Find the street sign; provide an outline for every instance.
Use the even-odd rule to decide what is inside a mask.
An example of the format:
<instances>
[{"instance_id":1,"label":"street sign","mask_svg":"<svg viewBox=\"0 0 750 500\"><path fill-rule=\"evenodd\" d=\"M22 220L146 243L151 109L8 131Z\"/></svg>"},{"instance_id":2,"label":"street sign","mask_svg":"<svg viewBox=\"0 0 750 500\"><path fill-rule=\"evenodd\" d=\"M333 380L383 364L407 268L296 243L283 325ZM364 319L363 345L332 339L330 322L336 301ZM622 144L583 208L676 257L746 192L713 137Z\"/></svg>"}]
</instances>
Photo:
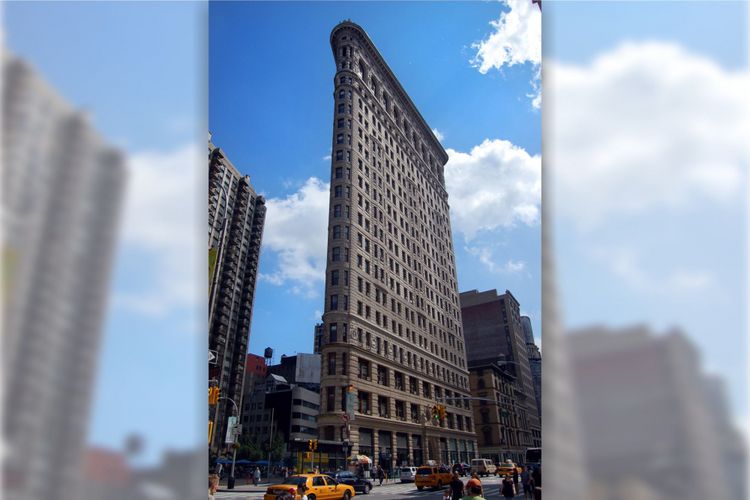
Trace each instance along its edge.
<instances>
[{"instance_id":1,"label":"street sign","mask_svg":"<svg viewBox=\"0 0 750 500\"><path fill-rule=\"evenodd\" d=\"M343 413L341 416L341 420L345 423L349 422L350 418L348 414L347 413Z\"/></svg>"},{"instance_id":2,"label":"street sign","mask_svg":"<svg viewBox=\"0 0 750 500\"><path fill-rule=\"evenodd\" d=\"M236 440L235 428L237 425L237 416L231 416L228 418L227 433L226 431L225 442L227 444L234 444Z\"/></svg>"},{"instance_id":3,"label":"street sign","mask_svg":"<svg viewBox=\"0 0 750 500\"><path fill-rule=\"evenodd\" d=\"M210 365L216 365L217 363L218 356L217 351L213 350L209 350L208 353L208 361Z\"/></svg>"}]
</instances>

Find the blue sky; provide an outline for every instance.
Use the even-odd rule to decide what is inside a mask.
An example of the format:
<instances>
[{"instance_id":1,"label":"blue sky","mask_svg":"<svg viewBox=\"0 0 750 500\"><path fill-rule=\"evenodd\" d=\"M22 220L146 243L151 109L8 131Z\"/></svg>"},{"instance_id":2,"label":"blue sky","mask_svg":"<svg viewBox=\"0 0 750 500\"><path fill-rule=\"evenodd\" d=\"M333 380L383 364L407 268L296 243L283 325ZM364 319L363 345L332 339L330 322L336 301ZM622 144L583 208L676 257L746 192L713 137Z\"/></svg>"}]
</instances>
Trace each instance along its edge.
<instances>
[{"instance_id":1,"label":"blue sky","mask_svg":"<svg viewBox=\"0 0 750 500\"><path fill-rule=\"evenodd\" d=\"M444 136L443 147L466 153L487 139L505 139L535 156L540 150L540 112L532 107L527 97L534 68L527 64L481 74L470 62L477 52L471 45L488 37L494 30L488 22L499 19L502 3L425 3L421 2L301 3L289 2L249 3L225 2L210 5L209 122L214 141L243 173L249 174L255 189L270 199L282 200L297 193L310 177L329 181L331 131L334 64L329 41L330 29L346 18L363 26L428 123ZM521 224L481 232L467 242L464 234L453 225L460 290L497 288L501 292L509 288L522 304L523 311L531 315L537 336L540 328L540 241L539 224ZM305 294L291 291L301 283L290 280L277 284L262 279L258 285L249 351L259 353L267 346L274 347L277 354L312 351L313 329L323 307L323 281L303 286ZM477 246L490 249L490 259L502 266L506 261L523 262L523 270L490 273L477 256ZM261 258L260 274L273 274L284 264L266 243ZM301 238L325 239L325 235L300 234Z\"/></svg>"}]
</instances>

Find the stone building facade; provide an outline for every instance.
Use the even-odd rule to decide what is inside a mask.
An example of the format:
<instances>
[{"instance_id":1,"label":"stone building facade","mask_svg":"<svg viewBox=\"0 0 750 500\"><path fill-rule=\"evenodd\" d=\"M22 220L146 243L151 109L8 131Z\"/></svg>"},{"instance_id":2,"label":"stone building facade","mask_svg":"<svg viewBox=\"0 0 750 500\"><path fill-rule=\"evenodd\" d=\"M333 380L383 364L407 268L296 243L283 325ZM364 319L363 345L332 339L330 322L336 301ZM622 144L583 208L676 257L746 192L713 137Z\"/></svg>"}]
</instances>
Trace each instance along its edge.
<instances>
[{"instance_id":1,"label":"stone building facade","mask_svg":"<svg viewBox=\"0 0 750 500\"><path fill-rule=\"evenodd\" d=\"M475 456L476 440L469 395L469 378L466 363L447 195L442 170L449 157L364 30L347 20L334 27L330 40L336 63L325 310L315 349L322 354L321 411L318 421L320 438L350 444L352 454L365 454L388 470L402 464L421 465L427 458L449 463ZM447 415L442 423L430 419L430 410L436 403L445 404Z\"/></svg>"},{"instance_id":2,"label":"stone building facade","mask_svg":"<svg viewBox=\"0 0 750 500\"><path fill-rule=\"evenodd\" d=\"M529 425L526 411L516 400L516 377L508 370L506 365L499 364L496 359L488 359L469 363L471 392L477 399L472 402L476 426L479 453L481 457L492 459L495 463L509 459L517 463L525 463L525 450L529 446L525 438ZM536 447L540 444L540 436L532 436Z\"/></svg>"},{"instance_id":3,"label":"stone building facade","mask_svg":"<svg viewBox=\"0 0 750 500\"><path fill-rule=\"evenodd\" d=\"M490 358L501 364L514 378L514 397L522 423L519 438L519 445L525 447L541 447L541 427L526 339L521 321L520 304L509 290L499 296L496 290L481 292L471 290L460 295L464 332L467 348L467 359L470 366L477 362L483 362Z\"/></svg>"}]
</instances>

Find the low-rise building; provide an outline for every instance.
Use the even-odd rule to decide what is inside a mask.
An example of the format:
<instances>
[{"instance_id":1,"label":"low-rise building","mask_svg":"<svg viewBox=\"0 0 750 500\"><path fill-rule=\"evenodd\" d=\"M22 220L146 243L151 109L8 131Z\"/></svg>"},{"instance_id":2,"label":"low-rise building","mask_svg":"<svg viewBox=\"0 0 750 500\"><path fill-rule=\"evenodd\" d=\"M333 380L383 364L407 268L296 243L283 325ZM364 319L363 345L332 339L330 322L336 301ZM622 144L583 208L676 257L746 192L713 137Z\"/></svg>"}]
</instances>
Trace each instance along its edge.
<instances>
[{"instance_id":1,"label":"low-rise building","mask_svg":"<svg viewBox=\"0 0 750 500\"><path fill-rule=\"evenodd\" d=\"M523 393L519 391L517 379L502 361L493 358L484 360L477 360L469 364L470 382L471 391L474 398L472 402L478 445L479 456L498 462L510 459L517 463L523 463L526 449L530 445L541 446L541 436L538 430L531 427L527 413L527 406L518 402ZM531 435L532 443L528 443L525 436Z\"/></svg>"}]
</instances>

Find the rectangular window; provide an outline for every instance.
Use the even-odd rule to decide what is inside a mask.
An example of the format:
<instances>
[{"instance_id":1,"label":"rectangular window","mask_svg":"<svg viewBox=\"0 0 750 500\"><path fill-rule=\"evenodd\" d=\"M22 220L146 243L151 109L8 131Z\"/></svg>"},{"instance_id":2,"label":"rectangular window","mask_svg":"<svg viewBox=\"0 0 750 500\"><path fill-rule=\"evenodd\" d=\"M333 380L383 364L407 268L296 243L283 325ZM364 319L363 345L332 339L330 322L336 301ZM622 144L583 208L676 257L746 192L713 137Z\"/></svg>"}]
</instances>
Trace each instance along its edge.
<instances>
[{"instance_id":1,"label":"rectangular window","mask_svg":"<svg viewBox=\"0 0 750 500\"><path fill-rule=\"evenodd\" d=\"M340 239L341 235L341 226L337 226L339 225L333 227L333 239Z\"/></svg>"},{"instance_id":2,"label":"rectangular window","mask_svg":"<svg viewBox=\"0 0 750 500\"><path fill-rule=\"evenodd\" d=\"M341 119L338 119L337 124L337 128L343 128L345 123L345 121L342 117Z\"/></svg>"},{"instance_id":3,"label":"rectangular window","mask_svg":"<svg viewBox=\"0 0 750 500\"><path fill-rule=\"evenodd\" d=\"M335 205L334 206L334 217L341 217L342 211L342 206L339 204Z\"/></svg>"},{"instance_id":4,"label":"rectangular window","mask_svg":"<svg viewBox=\"0 0 750 500\"><path fill-rule=\"evenodd\" d=\"M329 353L328 356L328 375L335 375L336 373L336 354L334 353Z\"/></svg>"},{"instance_id":5,"label":"rectangular window","mask_svg":"<svg viewBox=\"0 0 750 500\"><path fill-rule=\"evenodd\" d=\"M341 251L340 247L334 247L332 250L332 261L336 262L341 260Z\"/></svg>"},{"instance_id":6,"label":"rectangular window","mask_svg":"<svg viewBox=\"0 0 750 500\"><path fill-rule=\"evenodd\" d=\"M330 296L330 310L337 310L338 308L338 296L339 295L335 294Z\"/></svg>"},{"instance_id":7,"label":"rectangular window","mask_svg":"<svg viewBox=\"0 0 750 500\"><path fill-rule=\"evenodd\" d=\"M343 160L344 156L344 154L343 150L337 150L336 153L336 160Z\"/></svg>"},{"instance_id":8,"label":"rectangular window","mask_svg":"<svg viewBox=\"0 0 750 500\"><path fill-rule=\"evenodd\" d=\"M330 282L332 286L338 285L339 283L339 271L337 270L333 270L332 272L331 270L331 275Z\"/></svg>"},{"instance_id":9,"label":"rectangular window","mask_svg":"<svg viewBox=\"0 0 750 500\"><path fill-rule=\"evenodd\" d=\"M328 387L326 388L327 396L327 411L331 412L335 411L335 387Z\"/></svg>"},{"instance_id":10,"label":"rectangular window","mask_svg":"<svg viewBox=\"0 0 750 500\"><path fill-rule=\"evenodd\" d=\"M335 170L335 178L337 179L341 179L343 176L343 171L342 167L337 167Z\"/></svg>"},{"instance_id":11,"label":"rectangular window","mask_svg":"<svg viewBox=\"0 0 750 500\"><path fill-rule=\"evenodd\" d=\"M334 187L334 196L335 198L339 198L342 197L343 191L343 187L340 185L338 185Z\"/></svg>"},{"instance_id":12,"label":"rectangular window","mask_svg":"<svg viewBox=\"0 0 750 500\"><path fill-rule=\"evenodd\" d=\"M331 323L329 327L329 342L333 343L338 342L337 327L337 323Z\"/></svg>"}]
</instances>

